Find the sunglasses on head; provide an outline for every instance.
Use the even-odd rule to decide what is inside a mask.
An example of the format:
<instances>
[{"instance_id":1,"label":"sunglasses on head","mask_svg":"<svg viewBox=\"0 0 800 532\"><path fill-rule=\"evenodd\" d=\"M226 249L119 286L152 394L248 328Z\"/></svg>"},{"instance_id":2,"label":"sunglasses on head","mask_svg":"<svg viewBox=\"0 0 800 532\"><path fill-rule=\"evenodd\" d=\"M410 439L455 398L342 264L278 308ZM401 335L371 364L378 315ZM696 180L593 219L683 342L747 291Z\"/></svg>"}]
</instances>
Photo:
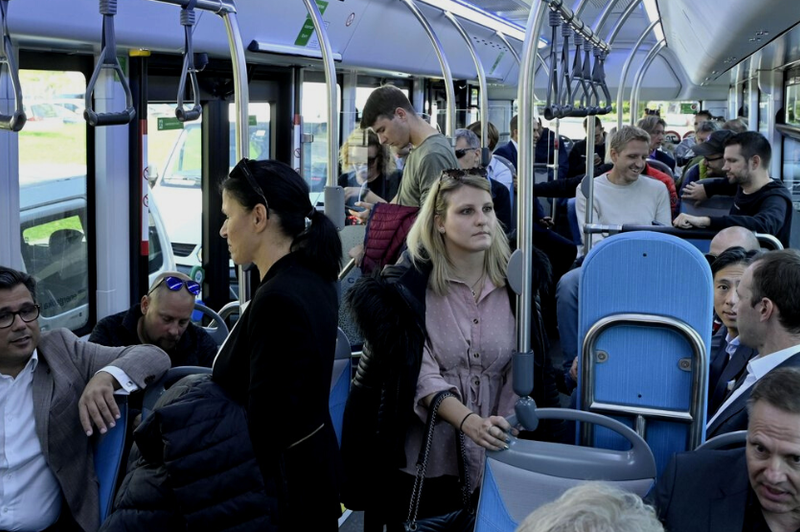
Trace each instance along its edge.
<instances>
[{"instance_id":1,"label":"sunglasses on head","mask_svg":"<svg viewBox=\"0 0 800 532\"><path fill-rule=\"evenodd\" d=\"M252 189L260 198L263 202L265 206L267 214L267 218L269 218L269 206L266 198L261 188L258 184L249 167L250 158L242 158L237 164L231 172L229 177L237 177L237 175L243 175Z\"/></svg>"},{"instance_id":2,"label":"sunglasses on head","mask_svg":"<svg viewBox=\"0 0 800 532\"><path fill-rule=\"evenodd\" d=\"M197 282L190 280L184 280L180 278L172 276L167 276L160 281L148 292L148 296L151 294L163 284L172 292L180 291L182 287L185 287L188 292L195 296L199 295L201 288Z\"/></svg>"},{"instance_id":3,"label":"sunglasses on head","mask_svg":"<svg viewBox=\"0 0 800 532\"><path fill-rule=\"evenodd\" d=\"M463 169L449 169L442 171L440 178L440 182L447 178L462 182L464 178L470 176L478 176L486 178L488 174L484 167L473 167L475 168Z\"/></svg>"}]
</instances>

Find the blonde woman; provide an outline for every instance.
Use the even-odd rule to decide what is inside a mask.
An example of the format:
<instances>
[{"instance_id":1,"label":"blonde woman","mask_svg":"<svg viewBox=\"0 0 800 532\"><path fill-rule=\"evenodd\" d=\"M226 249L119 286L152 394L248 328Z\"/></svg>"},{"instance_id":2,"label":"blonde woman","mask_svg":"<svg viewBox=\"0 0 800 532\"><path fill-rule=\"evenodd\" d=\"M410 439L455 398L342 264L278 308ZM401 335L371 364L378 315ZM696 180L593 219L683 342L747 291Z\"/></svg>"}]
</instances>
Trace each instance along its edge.
<instances>
[{"instance_id":1,"label":"blonde woman","mask_svg":"<svg viewBox=\"0 0 800 532\"><path fill-rule=\"evenodd\" d=\"M337 183L345 189L345 202L348 207L354 207L356 202L363 201L370 203L383 203L390 202L399 190L400 174L396 172L396 166L395 159L388 146L381 144L376 134L371 130L354 129L340 149L340 163L342 172Z\"/></svg>"},{"instance_id":2,"label":"blonde woman","mask_svg":"<svg viewBox=\"0 0 800 532\"><path fill-rule=\"evenodd\" d=\"M351 484L345 491L346 506L367 509L368 521L386 523L392 531L405 520L430 401L439 391L453 392L438 409L442 422L435 429L419 517L445 514L461 507L455 432L460 430L467 436L466 463L472 491L479 485L484 450L503 450L513 429L503 417L510 414L517 398L511 387L511 356L515 347L515 301L507 287L505 273L510 252L508 242L495 215L488 181L482 168L445 170L431 189L407 240L409 250L400 263L386 268L381 275L363 279L351 290L350 302L366 343L346 412L342 449ZM537 255L533 290L549 275L546 260ZM552 372L539 372L538 393L556 389ZM364 447L373 449L367 456Z\"/></svg>"}]
</instances>

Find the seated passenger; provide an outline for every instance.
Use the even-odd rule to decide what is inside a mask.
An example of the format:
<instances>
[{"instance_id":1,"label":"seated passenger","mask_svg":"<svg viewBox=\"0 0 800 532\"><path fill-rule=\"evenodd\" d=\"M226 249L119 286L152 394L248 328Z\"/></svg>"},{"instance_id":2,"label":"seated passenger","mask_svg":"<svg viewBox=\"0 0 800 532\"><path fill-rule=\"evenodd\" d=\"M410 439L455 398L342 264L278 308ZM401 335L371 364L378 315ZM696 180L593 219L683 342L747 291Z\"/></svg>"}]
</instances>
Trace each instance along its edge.
<instances>
[{"instance_id":1,"label":"seated passenger","mask_svg":"<svg viewBox=\"0 0 800 532\"><path fill-rule=\"evenodd\" d=\"M704 142L696 144L693 148L694 153L702 160L698 163L692 166L685 171L681 181L681 199L700 201L707 199L703 185L700 181L704 179L718 177L725 177L726 173L723 169L725 163L724 158L725 142L735 134L728 130L718 130L711 133ZM714 124L713 120L704 124Z\"/></svg>"},{"instance_id":2,"label":"seated passenger","mask_svg":"<svg viewBox=\"0 0 800 532\"><path fill-rule=\"evenodd\" d=\"M662 147L666 123L659 115L648 115L637 122L638 127L646 131L650 136L650 150L649 157L668 165L674 174L676 164L675 159L663 150Z\"/></svg>"},{"instance_id":3,"label":"seated passenger","mask_svg":"<svg viewBox=\"0 0 800 532\"><path fill-rule=\"evenodd\" d=\"M800 454L800 401L797 391L800 387L800 373L797 369L787 368L769 372L756 383L747 405L750 416L746 448L723 451L716 450L687 452L676 455L659 480L654 491L654 502L660 518L668 530L686 532L740 531L744 532L779 531L794 531L800 529L800 474L797 467L797 458Z\"/></svg>"},{"instance_id":4,"label":"seated passenger","mask_svg":"<svg viewBox=\"0 0 800 532\"><path fill-rule=\"evenodd\" d=\"M587 143L586 138L575 142L569 154L569 168L566 177L573 177L586 174L586 153ZM603 161L606 149L605 144L606 138L600 118L595 115L595 138L593 162L594 166L599 166ZM588 116L583 122L584 131L587 131Z\"/></svg>"},{"instance_id":5,"label":"seated passenger","mask_svg":"<svg viewBox=\"0 0 800 532\"><path fill-rule=\"evenodd\" d=\"M714 415L728 392L744 371L749 360L756 356L757 352L751 348L740 344L734 309L737 299L736 291L745 268L760 251L747 251L741 247L732 247L721 253L711 264L714 290L714 312L724 325L713 335L711 343L708 395L708 419Z\"/></svg>"},{"instance_id":6,"label":"seated passenger","mask_svg":"<svg viewBox=\"0 0 800 532\"><path fill-rule=\"evenodd\" d=\"M632 126L624 127L610 138L610 156L615 166L608 172L596 178L594 182L593 221L599 224L624 224L651 225L654 221L667 226L671 220L668 190L663 184L653 179L640 179L650 148L649 135L642 129ZM578 295L581 270L577 268L564 275L558 283L556 293L557 301L558 325L566 370L570 367L578 352ZM583 182L576 191L576 208L578 223L582 228L585 221L587 183ZM595 244L603 239L602 235L592 235Z\"/></svg>"},{"instance_id":7,"label":"seated passenger","mask_svg":"<svg viewBox=\"0 0 800 532\"><path fill-rule=\"evenodd\" d=\"M211 367L218 348L216 341L202 328L192 323L191 318L194 309L195 297L200 293L200 285L181 272L164 272L157 277L149 291L138 304L125 311L104 318L98 322L91 334L89 341L94 343L111 347L119 347L146 344L157 345L169 355L172 367L183 366L196 366Z\"/></svg>"},{"instance_id":8,"label":"seated passenger","mask_svg":"<svg viewBox=\"0 0 800 532\"><path fill-rule=\"evenodd\" d=\"M370 203L385 203L391 201L398 192L401 177L395 173L395 160L388 146L382 145L377 136L372 130L363 130L358 128L353 130L340 149L340 165L344 173L339 176L338 185L344 188L346 207L353 207L357 201L364 201Z\"/></svg>"},{"instance_id":9,"label":"seated passenger","mask_svg":"<svg viewBox=\"0 0 800 532\"><path fill-rule=\"evenodd\" d=\"M602 482L588 482L567 490L556 500L540 507L528 516L515 532L663 532L664 528L659 522L653 508L645 504L639 496Z\"/></svg>"},{"instance_id":10,"label":"seated passenger","mask_svg":"<svg viewBox=\"0 0 800 532\"><path fill-rule=\"evenodd\" d=\"M742 133L748 131L748 126L746 117L737 117L737 118L726 121L722 124L721 129L725 129L733 131L735 133Z\"/></svg>"},{"instance_id":11,"label":"seated passenger","mask_svg":"<svg viewBox=\"0 0 800 532\"><path fill-rule=\"evenodd\" d=\"M778 238L786 249L790 246L790 236L793 211L791 197L785 185L779 181L771 179L769 175L769 165L771 157L771 148L766 138L758 132L744 132L732 136L725 142L723 171L727 172L728 183L739 186L728 216L694 216L682 213L674 220L673 225L680 229L705 228L716 230L735 225L745 227L755 232L769 234ZM712 196L715 190L708 185L705 189Z\"/></svg>"},{"instance_id":12,"label":"seated passenger","mask_svg":"<svg viewBox=\"0 0 800 532\"><path fill-rule=\"evenodd\" d=\"M800 292L800 253L794 250L770 251L754 259L742 275L737 291L738 298L733 310L736 315L736 322L741 344L753 348L759 355L748 362L747 369L734 384L715 415L708 420L707 429L707 438L729 432L746 429L748 416L746 406L753 384L776 368L787 367L800 367L800 302L795 295Z\"/></svg>"},{"instance_id":13,"label":"seated passenger","mask_svg":"<svg viewBox=\"0 0 800 532\"><path fill-rule=\"evenodd\" d=\"M436 430L418 517L422 518L457 510L462 507L454 432L460 430L467 436L466 463L472 492L480 483L485 449L497 450L505 448L510 427L504 417L512 412L516 399L510 377L515 325L515 299L504 278L510 249L493 211L489 182L476 171L446 170L433 187L408 237L408 253L399 263L385 268L380 276L362 277L347 295L356 321L364 334L365 344L346 409L341 449L349 479L342 500L350 508L366 510L366 518L398 529L407 517L429 402L439 392L450 389L456 396L446 398L438 411L443 421ZM538 406L559 406L554 370L539 347L538 319L534 319L535 382L534 397ZM532 286L535 294L548 275L546 259L535 253ZM555 438L550 425L542 424L534 437Z\"/></svg>"},{"instance_id":14,"label":"seated passenger","mask_svg":"<svg viewBox=\"0 0 800 532\"><path fill-rule=\"evenodd\" d=\"M554 164L554 156L556 140L555 133L542 125L541 117L537 117L534 125L536 132L534 137L535 147L535 163L540 164L546 164L550 165ZM558 172L555 179L563 179L568 177L569 163L568 155L565 144L558 138ZM553 177L552 170L548 170L549 177Z\"/></svg>"},{"instance_id":15,"label":"seated passenger","mask_svg":"<svg viewBox=\"0 0 800 532\"><path fill-rule=\"evenodd\" d=\"M456 129L455 134L455 152L459 162L459 167L465 170L476 168L481 168L481 153L480 142L476 134L467 129ZM491 184L491 191L496 219L502 223L504 232L509 233L512 226L512 214L510 192L505 185L494 179L487 172L487 177Z\"/></svg>"},{"instance_id":16,"label":"seated passenger","mask_svg":"<svg viewBox=\"0 0 800 532\"><path fill-rule=\"evenodd\" d=\"M96 428L102 435L121 415L113 397L115 390L128 393L144 388L169 369L169 358L155 346L138 346L127 348L109 348L81 341L66 328L40 332L34 279L24 273L0 265L0 380L3 390L3 400L0 404L0 418L4 419L0 466L3 512L0 512L0 529L27 531L69 531L96 532L99 526L99 497L89 438Z\"/></svg>"},{"instance_id":17,"label":"seated passenger","mask_svg":"<svg viewBox=\"0 0 800 532\"><path fill-rule=\"evenodd\" d=\"M490 121L488 124L487 137L489 152L489 162L486 168L488 173L489 177L503 184L508 189L511 196L512 207L514 204L514 180L516 176L516 167L508 160L498 155L493 153L499 139L499 133L496 127ZM476 121L466 127L471 131L480 139L481 131L481 121Z\"/></svg>"},{"instance_id":18,"label":"seated passenger","mask_svg":"<svg viewBox=\"0 0 800 532\"><path fill-rule=\"evenodd\" d=\"M693 150L694 145L703 142L708 133L719 129L719 125L712 119L712 114L706 110L701 110L695 114L694 121L694 129L691 135L687 136L676 146L675 151L676 161L678 166L684 166L695 157Z\"/></svg>"}]
</instances>

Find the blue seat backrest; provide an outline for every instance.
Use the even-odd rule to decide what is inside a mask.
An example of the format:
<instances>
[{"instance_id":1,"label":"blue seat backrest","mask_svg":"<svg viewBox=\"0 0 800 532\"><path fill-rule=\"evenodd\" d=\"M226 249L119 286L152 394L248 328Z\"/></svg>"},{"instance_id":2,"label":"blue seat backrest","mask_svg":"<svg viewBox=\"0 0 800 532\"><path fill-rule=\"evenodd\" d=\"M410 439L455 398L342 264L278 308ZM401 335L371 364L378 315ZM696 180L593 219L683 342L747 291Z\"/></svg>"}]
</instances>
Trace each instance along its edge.
<instances>
[{"instance_id":1,"label":"blue seat backrest","mask_svg":"<svg viewBox=\"0 0 800 532\"><path fill-rule=\"evenodd\" d=\"M338 333L336 345L336 352L334 360L329 399L329 412L337 438L339 445L341 445L342 427L345 407L349 394L351 378L351 346L349 341L342 329L338 329Z\"/></svg>"},{"instance_id":2,"label":"blue seat backrest","mask_svg":"<svg viewBox=\"0 0 800 532\"><path fill-rule=\"evenodd\" d=\"M567 201L567 207L569 226L572 236L572 242L577 246L582 246L582 232L581 225L577 219L576 204L576 198L569 198Z\"/></svg>"},{"instance_id":3,"label":"blue seat backrest","mask_svg":"<svg viewBox=\"0 0 800 532\"><path fill-rule=\"evenodd\" d=\"M579 346L582 353L584 338L591 327L601 319L628 313L642 313L677 319L696 331L703 343L705 352L709 351L713 308L712 278L707 261L695 247L673 236L651 232L624 233L602 241L588 254L583 266L579 297ZM693 371L680 368L682 359L694 359L691 345L684 337L673 330L635 325L619 325L608 329L598 337L594 354L604 353L600 363L596 355L591 358L595 370L594 401L631 407L655 408L689 411ZM688 425L648 420L646 435L661 471L674 452L686 449ZM596 445L619 448L602 435L603 428L595 432ZM632 427L633 418L617 418ZM704 388L701 395L704 403L707 395ZM583 358L578 359L582 371Z\"/></svg>"},{"instance_id":4,"label":"blue seat backrest","mask_svg":"<svg viewBox=\"0 0 800 532\"><path fill-rule=\"evenodd\" d=\"M115 427L111 428L104 434L97 432L93 441L94 465L99 487L100 519L101 524L107 517L111 511L120 474L124 474L124 466L123 462L126 451L126 434L128 418L127 396L115 396L120 412L120 418L116 423Z\"/></svg>"}]
</instances>

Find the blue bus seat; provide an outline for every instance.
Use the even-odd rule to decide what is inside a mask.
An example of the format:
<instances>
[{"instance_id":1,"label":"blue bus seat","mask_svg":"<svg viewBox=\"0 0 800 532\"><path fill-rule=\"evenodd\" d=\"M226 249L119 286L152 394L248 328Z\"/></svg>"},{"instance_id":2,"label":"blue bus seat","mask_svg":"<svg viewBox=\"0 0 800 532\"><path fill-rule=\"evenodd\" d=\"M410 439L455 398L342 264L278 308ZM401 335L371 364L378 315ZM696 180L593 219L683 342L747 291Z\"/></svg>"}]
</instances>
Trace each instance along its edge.
<instances>
[{"instance_id":1,"label":"blue bus seat","mask_svg":"<svg viewBox=\"0 0 800 532\"><path fill-rule=\"evenodd\" d=\"M195 302L194 309L204 316L210 317L211 321L207 326L203 326L203 328L215 341L218 347L221 347L228 335L229 331L224 319L214 311L200 302Z\"/></svg>"},{"instance_id":2,"label":"blue bus seat","mask_svg":"<svg viewBox=\"0 0 800 532\"><path fill-rule=\"evenodd\" d=\"M158 381L147 386L144 393L142 412L142 419L146 418L154 408L158 400L164 393L168 389L179 380L189 375L202 374L208 374L212 372L212 368L196 366L180 366L169 369Z\"/></svg>"},{"instance_id":3,"label":"blue bus seat","mask_svg":"<svg viewBox=\"0 0 800 532\"><path fill-rule=\"evenodd\" d=\"M569 198L567 201L567 209L569 225L572 237L572 242L577 246L582 246L582 227L577 218L576 205L576 198Z\"/></svg>"},{"instance_id":4,"label":"blue bus seat","mask_svg":"<svg viewBox=\"0 0 800 532\"><path fill-rule=\"evenodd\" d=\"M742 447L746 446L747 430L742 430L718 435L708 440L695 450L721 450Z\"/></svg>"},{"instance_id":5,"label":"blue bus seat","mask_svg":"<svg viewBox=\"0 0 800 532\"><path fill-rule=\"evenodd\" d=\"M120 417L113 428L109 428L104 435L95 430L95 436L92 442L95 472L98 480L99 492L100 520L101 524L111 512L116 490L122 475L125 473L126 437L128 418L128 411L127 396L114 395L120 411Z\"/></svg>"},{"instance_id":6,"label":"blue bus seat","mask_svg":"<svg viewBox=\"0 0 800 532\"><path fill-rule=\"evenodd\" d=\"M362 276L362 272L361 268L355 265L355 260L351 259L346 265L340 273L338 286L339 294L339 307L338 326L344 332L351 343L351 347L353 351L360 351L363 344L363 339L358 328L355 323L352 313L347 302L346 295L353 287L358 279Z\"/></svg>"},{"instance_id":7,"label":"blue bus seat","mask_svg":"<svg viewBox=\"0 0 800 532\"><path fill-rule=\"evenodd\" d=\"M643 497L649 492L656 478L656 465L653 455L645 441L632 430L621 423L602 415L568 409L547 408L535 410L539 419L562 419L600 425L620 435L629 442L627 450L612 450L553 443L522 440L512 437L507 450L496 452L487 452L476 518L475 532L513 532L528 515L540 506L556 499L570 488L587 481L604 481Z\"/></svg>"},{"instance_id":8,"label":"blue bus seat","mask_svg":"<svg viewBox=\"0 0 800 532\"><path fill-rule=\"evenodd\" d=\"M674 453L693 449L703 442L705 435L707 387L713 301L711 272L706 259L695 247L674 236L648 231L621 234L602 241L588 254L583 265L579 296L579 408L615 417L641 434L652 448L660 473ZM617 449L622 442L619 437L602 428L593 431L590 426L581 432L583 444Z\"/></svg>"},{"instance_id":9,"label":"blue bus seat","mask_svg":"<svg viewBox=\"0 0 800 532\"><path fill-rule=\"evenodd\" d=\"M646 164L663 173L664 173L675 181L675 174L669 166L663 162L649 157L646 161Z\"/></svg>"},{"instance_id":10,"label":"blue bus seat","mask_svg":"<svg viewBox=\"0 0 800 532\"><path fill-rule=\"evenodd\" d=\"M351 347L350 342L342 329L338 329L338 331L329 398L329 412L337 438L338 445L341 445L341 440L344 412L349 393L351 378Z\"/></svg>"},{"instance_id":11,"label":"blue bus seat","mask_svg":"<svg viewBox=\"0 0 800 532\"><path fill-rule=\"evenodd\" d=\"M697 202L690 200L681 200L680 212L694 216L727 216L729 213L734 201L734 196L713 196L701 202Z\"/></svg>"}]
</instances>

